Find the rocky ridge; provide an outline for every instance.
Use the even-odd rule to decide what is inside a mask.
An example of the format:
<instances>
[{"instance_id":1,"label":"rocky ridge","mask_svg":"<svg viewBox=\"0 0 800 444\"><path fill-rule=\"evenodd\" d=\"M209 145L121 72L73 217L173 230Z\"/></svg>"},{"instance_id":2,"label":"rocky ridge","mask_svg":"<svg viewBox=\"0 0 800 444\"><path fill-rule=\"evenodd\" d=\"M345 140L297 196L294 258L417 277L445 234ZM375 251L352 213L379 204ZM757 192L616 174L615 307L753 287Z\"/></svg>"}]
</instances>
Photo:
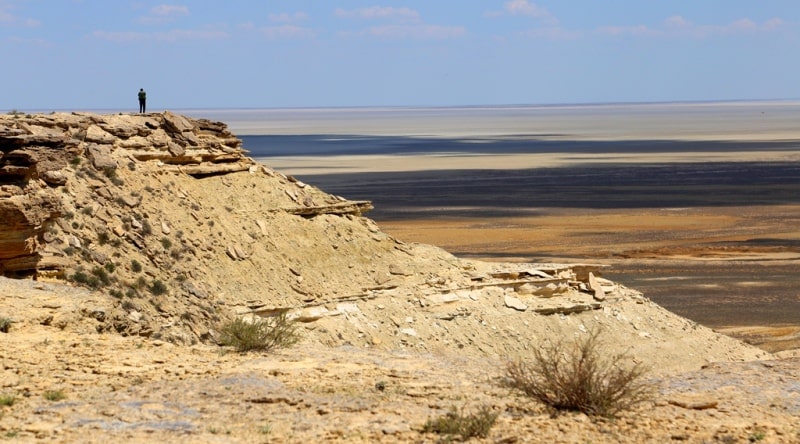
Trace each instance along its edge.
<instances>
[{"instance_id":1,"label":"rocky ridge","mask_svg":"<svg viewBox=\"0 0 800 444\"><path fill-rule=\"evenodd\" d=\"M220 322L235 316L271 316L284 311L303 325L307 340L328 346L344 345L413 350L457 355L506 356L524 353L540 341L581 334L596 326L614 331L616 348L644 355L659 354L658 371L696 368L710 361L754 359L768 355L665 311L638 293L600 277L601 267L576 264L494 264L459 259L436 247L405 243L384 233L372 220L362 216L372 205L335 196L253 161L224 124L165 112L144 115L64 113L45 115L7 115L0 117L0 234L0 272L6 275L72 282L104 294L90 306L61 306L33 321L62 327L77 315L90 318L94 329L162 339L177 343L213 342Z\"/></svg>"}]
</instances>

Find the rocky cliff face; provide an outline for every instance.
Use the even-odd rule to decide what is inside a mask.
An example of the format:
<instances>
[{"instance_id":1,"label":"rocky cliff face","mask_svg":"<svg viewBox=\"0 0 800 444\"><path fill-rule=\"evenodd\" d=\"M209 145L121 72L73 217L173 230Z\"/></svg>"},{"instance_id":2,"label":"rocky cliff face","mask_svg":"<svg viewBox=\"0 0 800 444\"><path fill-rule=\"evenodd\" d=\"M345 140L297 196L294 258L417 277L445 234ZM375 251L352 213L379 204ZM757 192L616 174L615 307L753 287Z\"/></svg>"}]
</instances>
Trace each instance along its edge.
<instances>
[{"instance_id":1,"label":"rocky cliff face","mask_svg":"<svg viewBox=\"0 0 800 444\"><path fill-rule=\"evenodd\" d=\"M751 359L765 354L663 310L634 291L598 277L599 268L586 265L484 263L459 259L436 247L405 243L388 235L363 214L372 204L337 197L252 161L224 124L167 113L142 115L97 115L80 113L0 117L0 274L63 281L95 290L93 299L56 307L36 322L63 327L79 316L99 330L161 338L178 343L213 341L221 321L237 316L269 316L286 311L304 326L306 340L322 344L499 356L514 355L549 337L579 334L597 326L613 332L614 349L634 348L641 356L661 355L662 369L696 367L710 360Z\"/></svg>"},{"instance_id":2,"label":"rocky cliff face","mask_svg":"<svg viewBox=\"0 0 800 444\"><path fill-rule=\"evenodd\" d=\"M158 160L164 171L184 170L187 174L205 175L247 170L253 163L244 156L240 141L227 131L225 125L205 120L193 120L167 112L162 114L101 116L88 114L8 115L0 117L0 225L0 274L59 274L70 262L58 259L58 251L46 248L54 239L53 226L55 219L64 215L70 199L62 194L69 194L68 179L88 175L101 205L116 191L109 187L118 181L116 172L122 163Z\"/></svg>"}]
</instances>

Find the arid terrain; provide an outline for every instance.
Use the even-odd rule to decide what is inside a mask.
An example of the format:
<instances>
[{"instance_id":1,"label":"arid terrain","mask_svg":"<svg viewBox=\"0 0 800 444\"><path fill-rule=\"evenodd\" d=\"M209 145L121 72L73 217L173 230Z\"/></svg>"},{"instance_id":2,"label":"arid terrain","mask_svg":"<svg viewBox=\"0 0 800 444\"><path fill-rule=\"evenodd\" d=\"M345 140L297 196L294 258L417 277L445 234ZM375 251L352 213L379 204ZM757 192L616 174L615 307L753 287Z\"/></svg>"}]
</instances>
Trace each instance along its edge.
<instances>
[{"instance_id":1,"label":"arid terrain","mask_svg":"<svg viewBox=\"0 0 800 444\"><path fill-rule=\"evenodd\" d=\"M615 243L597 230L616 231L628 218L598 213L595 221L557 212L535 223L550 228L549 235L500 222L451 219L432 224L429 219L386 221L386 226L367 217L372 204L349 195L345 199L247 157L224 124L167 113L133 115L58 114L2 117L0 129L3 227L0 238L0 270L9 277L0 278L0 318L11 321L0 335L0 396L13 400L0 408L0 437L17 442L437 442L443 437L422 431L423 424L455 407L471 410L485 406L499 416L484 442L800 442L800 373L790 350L777 356L668 311L641 292L611 278L596 250L589 254L589 240L605 246L611 261L617 253L652 255L664 245L636 240L634 225ZM507 360L527 357L542 345L579 339L599 329L607 355L625 353L625 363L644 365L653 396L616 420L591 418L579 413L552 414L544 406L502 385ZM220 326L234 318L257 319L285 312L299 324L300 343L274 352L240 354L217 344ZM685 219L651 215L642 220L679 228ZM582 238L566 254L555 239L561 236ZM444 249L425 244L426 233L434 236ZM700 221L722 216L695 214ZM473 246L484 238L485 251ZM796 257L784 257L790 267Z\"/></svg>"}]
</instances>

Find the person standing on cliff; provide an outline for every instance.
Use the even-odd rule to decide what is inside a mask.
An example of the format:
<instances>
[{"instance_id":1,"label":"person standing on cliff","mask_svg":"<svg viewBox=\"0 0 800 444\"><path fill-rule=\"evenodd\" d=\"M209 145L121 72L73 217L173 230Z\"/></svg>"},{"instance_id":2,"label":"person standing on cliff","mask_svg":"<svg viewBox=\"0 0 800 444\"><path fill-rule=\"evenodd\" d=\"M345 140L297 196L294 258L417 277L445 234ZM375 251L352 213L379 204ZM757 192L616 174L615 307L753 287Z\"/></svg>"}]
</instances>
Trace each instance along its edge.
<instances>
[{"instance_id":1,"label":"person standing on cliff","mask_svg":"<svg viewBox=\"0 0 800 444\"><path fill-rule=\"evenodd\" d=\"M139 113L145 113L146 111L146 92L141 87L138 93L139 107Z\"/></svg>"}]
</instances>

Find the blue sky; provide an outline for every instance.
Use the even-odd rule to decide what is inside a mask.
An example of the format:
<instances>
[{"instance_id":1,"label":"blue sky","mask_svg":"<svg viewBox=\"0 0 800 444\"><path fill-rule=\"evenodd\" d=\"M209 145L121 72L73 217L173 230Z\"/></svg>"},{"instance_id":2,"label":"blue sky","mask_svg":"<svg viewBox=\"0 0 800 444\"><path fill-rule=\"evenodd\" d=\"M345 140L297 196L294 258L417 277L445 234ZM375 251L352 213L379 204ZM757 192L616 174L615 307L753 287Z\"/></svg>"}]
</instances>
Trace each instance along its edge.
<instances>
[{"instance_id":1,"label":"blue sky","mask_svg":"<svg viewBox=\"0 0 800 444\"><path fill-rule=\"evenodd\" d=\"M479 0L228 0L177 0L173 2L138 0L0 0L0 52L2 56L0 110L111 109L137 108L136 93L141 86L147 90L149 110L199 108L369 106L429 106L768 99L800 99L800 4L795 0Z\"/></svg>"}]
</instances>

